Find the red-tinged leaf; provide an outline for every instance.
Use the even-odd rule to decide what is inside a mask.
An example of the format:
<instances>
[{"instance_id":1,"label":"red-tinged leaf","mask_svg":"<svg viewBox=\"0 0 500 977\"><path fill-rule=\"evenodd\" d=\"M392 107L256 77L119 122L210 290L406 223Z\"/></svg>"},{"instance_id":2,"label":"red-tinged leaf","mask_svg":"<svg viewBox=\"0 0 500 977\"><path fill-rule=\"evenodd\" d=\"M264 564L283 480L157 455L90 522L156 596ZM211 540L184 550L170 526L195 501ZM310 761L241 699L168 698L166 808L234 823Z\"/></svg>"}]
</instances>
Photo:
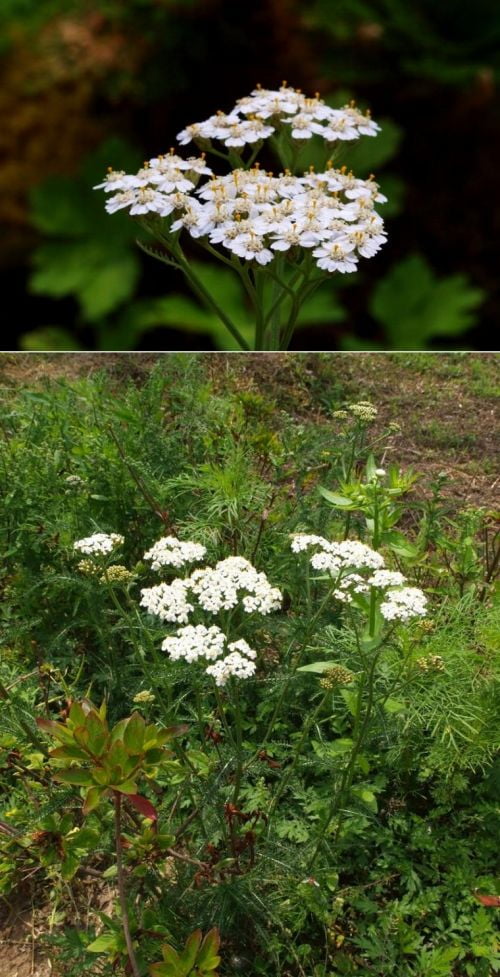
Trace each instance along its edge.
<instances>
[{"instance_id":1,"label":"red-tinged leaf","mask_svg":"<svg viewBox=\"0 0 500 977\"><path fill-rule=\"evenodd\" d=\"M474 895L479 902L485 906L494 907L500 908L500 896L485 895L476 892Z\"/></svg>"},{"instance_id":2,"label":"red-tinged leaf","mask_svg":"<svg viewBox=\"0 0 500 977\"><path fill-rule=\"evenodd\" d=\"M158 741L163 742L169 738L184 735L189 732L190 726L187 724L179 724L164 728L161 729L158 734Z\"/></svg>"},{"instance_id":3,"label":"red-tinged leaf","mask_svg":"<svg viewBox=\"0 0 500 977\"><path fill-rule=\"evenodd\" d=\"M38 728L49 734L54 736L64 742L73 742L73 735L66 729L62 723L55 722L55 721L42 718L36 718L36 723Z\"/></svg>"},{"instance_id":4,"label":"red-tinged leaf","mask_svg":"<svg viewBox=\"0 0 500 977\"><path fill-rule=\"evenodd\" d=\"M128 794L127 797L128 800L143 816L155 822L158 818L158 814L152 803L146 798L138 794Z\"/></svg>"}]
</instances>

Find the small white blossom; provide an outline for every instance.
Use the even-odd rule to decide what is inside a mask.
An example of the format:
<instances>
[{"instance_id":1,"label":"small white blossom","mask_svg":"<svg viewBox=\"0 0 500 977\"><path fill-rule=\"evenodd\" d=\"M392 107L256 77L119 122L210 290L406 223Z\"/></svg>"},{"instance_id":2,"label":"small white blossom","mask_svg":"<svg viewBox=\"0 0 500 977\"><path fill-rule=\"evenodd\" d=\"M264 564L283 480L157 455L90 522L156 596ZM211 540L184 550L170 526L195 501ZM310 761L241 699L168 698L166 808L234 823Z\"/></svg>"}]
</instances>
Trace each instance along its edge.
<instances>
[{"instance_id":1,"label":"small white blossom","mask_svg":"<svg viewBox=\"0 0 500 977\"><path fill-rule=\"evenodd\" d=\"M176 568L182 567L186 564L202 560L206 553L206 549L203 545L189 541L182 541L172 536L165 536L153 545L144 555L144 559L150 561L153 570L158 570L162 567L169 566Z\"/></svg>"},{"instance_id":2,"label":"small white blossom","mask_svg":"<svg viewBox=\"0 0 500 977\"><path fill-rule=\"evenodd\" d=\"M164 621L183 623L187 623L189 615L194 609L193 605L187 601L188 586L185 580L177 579L168 585L163 583L153 587L141 590L141 597L140 606L145 607L150 614L157 616Z\"/></svg>"},{"instance_id":3,"label":"small white blossom","mask_svg":"<svg viewBox=\"0 0 500 977\"><path fill-rule=\"evenodd\" d=\"M178 630L175 637L171 635L165 639L162 645L162 650L166 652L173 661L183 659L190 664L200 658L204 658L208 660L214 660L223 654L226 640L224 633L215 625L208 628L203 625L189 626Z\"/></svg>"},{"instance_id":4,"label":"small white blossom","mask_svg":"<svg viewBox=\"0 0 500 977\"><path fill-rule=\"evenodd\" d=\"M386 595L386 599L380 606L380 610L383 617L389 621L397 620L402 621L406 621L417 616L424 616L427 612L427 599L423 593L419 588L411 587L405 587L399 590L389 590Z\"/></svg>"},{"instance_id":5,"label":"small white blossom","mask_svg":"<svg viewBox=\"0 0 500 977\"><path fill-rule=\"evenodd\" d=\"M250 677L255 674L256 666L254 662L235 651L230 654L225 658L208 667L206 673L214 678L216 685L220 687L225 685L230 677L236 677L242 679Z\"/></svg>"},{"instance_id":6,"label":"small white blossom","mask_svg":"<svg viewBox=\"0 0 500 977\"><path fill-rule=\"evenodd\" d=\"M102 533L96 533L91 536L77 541L73 545L73 549L87 555L107 555L124 542L124 537L115 533L108 534Z\"/></svg>"},{"instance_id":7,"label":"small white blossom","mask_svg":"<svg viewBox=\"0 0 500 977\"><path fill-rule=\"evenodd\" d=\"M368 583L372 586L379 588L395 587L400 586L406 582L406 578L400 572L383 569L379 569L369 578Z\"/></svg>"},{"instance_id":8,"label":"small white blossom","mask_svg":"<svg viewBox=\"0 0 500 977\"><path fill-rule=\"evenodd\" d=\"M249 613L255 611L265 615L281 607L282 594L278 589L271 586L264 573L260 573L244 558L234 556L218 562L214 568L206 568L194 571L186 583L197 597L200 605L204 610L214 613L224 610L230 610L239 604L240 596L244 610Z\"/></svg>"}]
</instances>

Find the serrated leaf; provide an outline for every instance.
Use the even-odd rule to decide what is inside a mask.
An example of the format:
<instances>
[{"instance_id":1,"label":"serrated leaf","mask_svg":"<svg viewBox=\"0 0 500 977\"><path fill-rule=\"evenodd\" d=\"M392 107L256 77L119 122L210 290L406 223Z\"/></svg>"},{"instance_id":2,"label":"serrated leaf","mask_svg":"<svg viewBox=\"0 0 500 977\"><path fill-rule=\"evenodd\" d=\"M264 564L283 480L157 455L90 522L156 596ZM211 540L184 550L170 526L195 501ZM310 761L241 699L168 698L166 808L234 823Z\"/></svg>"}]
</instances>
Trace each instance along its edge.
<instances>
[{"instance_id":1,"label":"serrated leaf","mask_svg":"<svg viewBox=\"0 0 500 977\"><path fill-rule=\"evenodd\" d=\"M474 325L477 319L477 308L485 295L481 289L471 286L468 278L462 274L438 280L422 256L414 254L395 265L375 288L370 303L370 310L375 319L383 325L389 343L393 349L423 349L432 336L458 336Z\"/></svg>"}]
</instances>

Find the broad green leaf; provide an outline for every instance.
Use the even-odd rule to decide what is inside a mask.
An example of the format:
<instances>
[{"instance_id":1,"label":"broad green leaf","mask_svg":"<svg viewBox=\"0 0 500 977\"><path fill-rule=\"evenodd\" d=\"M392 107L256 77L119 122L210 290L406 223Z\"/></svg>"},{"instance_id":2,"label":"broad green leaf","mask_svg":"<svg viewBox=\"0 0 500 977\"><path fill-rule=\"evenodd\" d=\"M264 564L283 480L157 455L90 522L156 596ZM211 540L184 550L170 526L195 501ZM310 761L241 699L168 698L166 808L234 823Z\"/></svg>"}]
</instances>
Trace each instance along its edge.
<instances>
[{"instance_id":1,"label":"broad green leaf","mask_svg":"<svg viewBox=\"0 0 500 977\"><path fill-rule=\"evenodd\" d=\"M91 787L86 794L83 810L84 815L88 814L97 807L103 794L103 789L96 787Z\"/></svg>"},{"instance_id":2,"label":"broad green leaf","mask_svg":"<svg viewBox=\"0 0 500 977\"><path fill-rule=\"evenodd\" d=\"M145 721L139 713L135 712L126 723L123 735L123 741L126 750L133 755L140 754L143 748L146 725Z\"/></svg>"},{"instance_id":3,"label":"broad green leaf","mask_svg":"<svg viewBox=\"0 0 500 977\"><path fill-rule=\"evenodd\" d=\"M109 953L116 952L117 948L117 939L115 934L102 934L86 947L87 951L93 953Z\"/></svg>"},{"instance_id":4,"label":"broad green leaf","mask_svg":"<svg viewBox=\"0 0 500 977\"><path fill-rule=\"evenodd\" d=\"M384 327L387 340L393 349L424 349L429 339L435 337L460 335L475 324L477 317L477 308L485 296L481 289L471 286L468 278L462 274L438 279L422 256L414 254L395 265L376 287L370 300L370 310L375 319Z\"/></svg>"},{"instance_id":5,"label":"broad green leaf","mask_svg":"<svg viewBox=\"0 0 500 977\"><path fill-rule=\"evenodd\" d=\"M97 320L111 312L130 297L134 292L139 276L140 269L139 260L136 254L132 252L121 252L115 251L111 260L108 253L106 264L92 268L87 280L81 284L77 291L84 315L91 321Z\"/></svg>"},{"instance_id":6,"label":"broad green leaf","mask_svg":"<svg viewBox=\"0 0 500 977\"><path fill-rule=\"evenodd\" d=\"M404 701L398 700L394 698L390 698L385 701L383 706L384 710L389 714L398 714L406 709L406 704Z\"/></svg>"},{"instance_id":7,"label":"broad green leaf","mask_svg":"<svg viewBox=\"0 0 500 977\"><path fill-rule=\"evenodd\" d=\"M199 929L190 934L186 941L185 946L180 956L179 962L180 966L180 977L188 977L191 971L194 966L202 938L202 933Z\"/></svg>"},{"instance_id":8,"label":"broad green leaf","mask_svg":"<svg viewBox=\"0 0 500 977\"><path fill-rule=\"evenodd\" d=\"M318 490L323 498L335 506L342 508L355 508L355 506L351 499L335 493L319 485Z\"/></svg>"},{"instance_id":9,"label":"broad green leaf","mask_svg":"<svg viewBox=\"0 0 500 977\"><path fill-rule=\"evenodd\" d=\"M205 935L198 953L196 963L201 970L207 971L214 970L220 962L220 957L218 954L220 943L220 936L217 928L214 928Z\"/></svg>"}]
</instances>

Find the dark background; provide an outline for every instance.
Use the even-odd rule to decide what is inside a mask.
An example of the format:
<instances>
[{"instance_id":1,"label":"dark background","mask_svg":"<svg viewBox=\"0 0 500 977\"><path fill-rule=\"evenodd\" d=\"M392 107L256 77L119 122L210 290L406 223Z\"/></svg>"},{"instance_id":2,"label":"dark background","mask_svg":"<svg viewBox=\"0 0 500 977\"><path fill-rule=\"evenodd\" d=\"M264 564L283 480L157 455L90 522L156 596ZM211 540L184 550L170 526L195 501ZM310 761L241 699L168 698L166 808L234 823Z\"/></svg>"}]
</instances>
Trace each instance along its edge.
<instances>
[{"instance_id":1,"label":"dark background","mask_svg":"<svg viewBox=\"0 0 500 977\"><path fill-rule=\"evenodd\" d=\"M233 103L259 83L277 88L283 79L311 94L353 97L372 110L375 120L389 120L390 138L374 172L392 199L387 218L390 243L337 293L344 312L341 321L318 323L296 334L296 349L378 348L495 349L499 308L498 261L500 238L499 123L500 7L496 0L478 0L472 5L450 0L256 0L242 4L217 0L126 0L78 0L3 0L1 12L0 102L3 121L0 174L3 233L0 248L2 291L8 310L2 348L120 348L165 349L213 348L211 337L164 326L150 315L146 326L126 332L124 315L131 303L147 301L183 287L165 268L137 251L129 228L116 233L123 264L120 287L111 218L101 219L102 195L88 196L87 185L101 175L107 147L115 145L115 157L108 161L119 168L127 154L136 163L171 146L179 129ZM109 309L88 309L94 261L101 267L110 261ZM383 280L399 293L401 327L386 328L384 316L397 320L397 312L376 314L373 295ZM427 325L419 338L404 329L405 294ZM427 286L405 261L418 253L432 282ZM57 275L77 242L73 266ZM82 285L86 260L90 268Z\"/></svg>"}]
</instances>

